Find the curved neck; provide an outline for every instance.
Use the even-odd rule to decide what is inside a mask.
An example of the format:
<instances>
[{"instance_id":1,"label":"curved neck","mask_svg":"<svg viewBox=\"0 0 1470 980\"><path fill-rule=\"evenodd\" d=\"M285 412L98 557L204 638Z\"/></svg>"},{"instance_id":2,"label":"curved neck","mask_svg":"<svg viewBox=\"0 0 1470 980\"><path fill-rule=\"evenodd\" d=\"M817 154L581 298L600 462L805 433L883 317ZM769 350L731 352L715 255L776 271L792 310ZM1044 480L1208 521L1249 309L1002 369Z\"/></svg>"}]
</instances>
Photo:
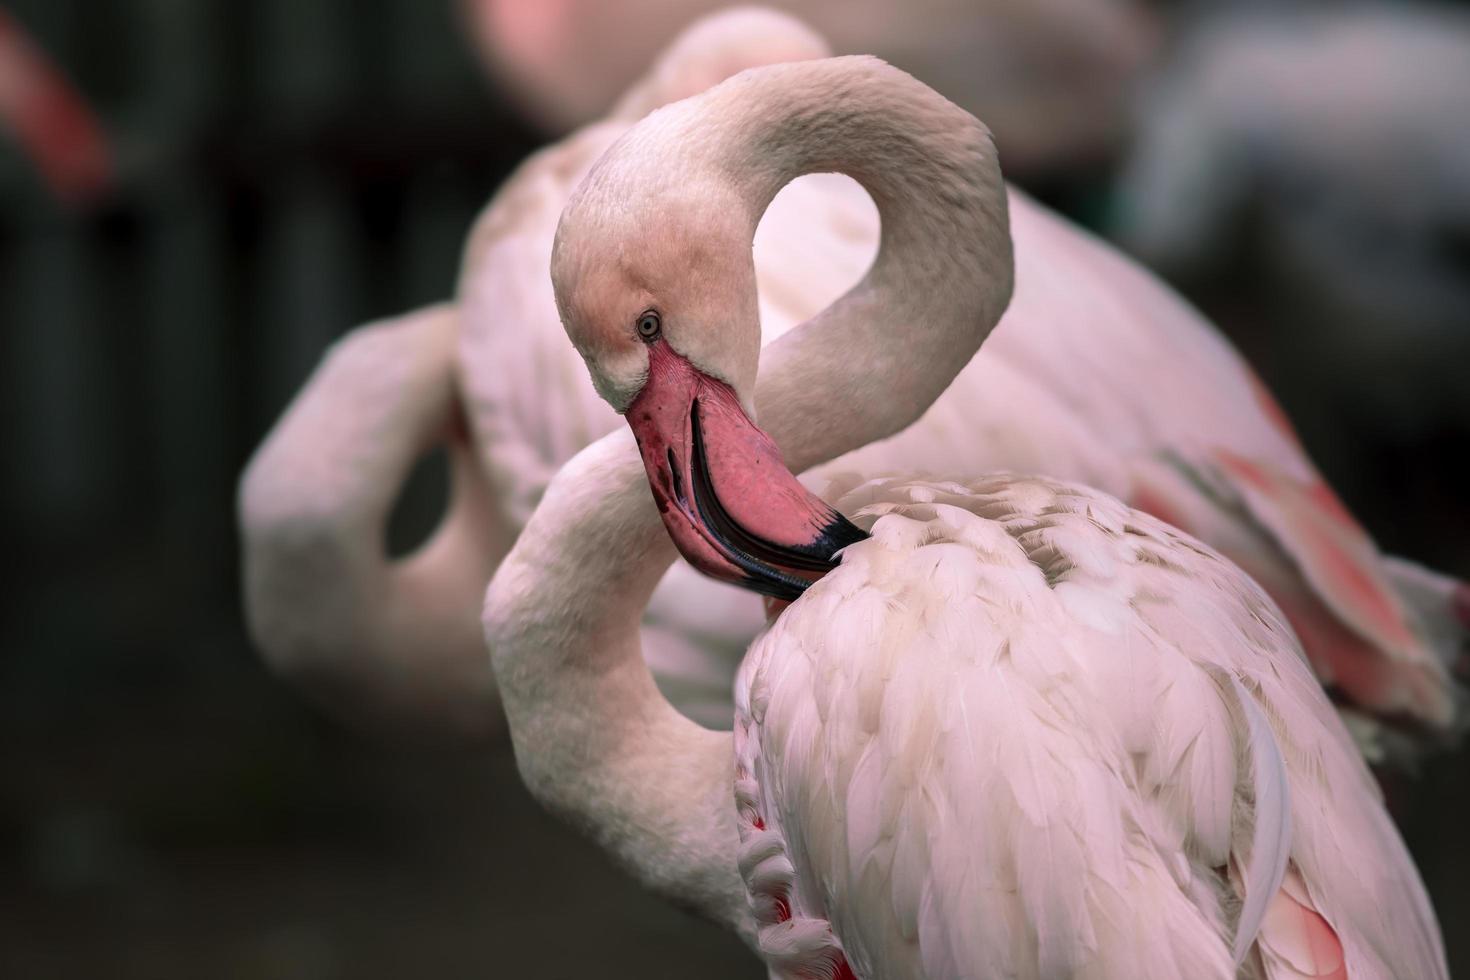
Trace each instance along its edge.
<instances>
[{"instance_id":1,"label":"curved neck","mask_svg":"<svg viewBox=\"0 0 1470 980\"><path fill-rule=\"evenodd\" d=\"M761 425L775 440L796 472L897 432L918 419L974 355L1009 303L1014 278L1006 194L990 133L978 120L908 75L874 58L852 57L785 65L741 75L704 96L699 115L719 121L706 164L722 171L748 209L750 236L776 193L793 179L812 172L839 172L865 187L879 210L882 228L879 253L868 274L836 303L763 350L756 399Z\"/></svg>"}]
</instances>

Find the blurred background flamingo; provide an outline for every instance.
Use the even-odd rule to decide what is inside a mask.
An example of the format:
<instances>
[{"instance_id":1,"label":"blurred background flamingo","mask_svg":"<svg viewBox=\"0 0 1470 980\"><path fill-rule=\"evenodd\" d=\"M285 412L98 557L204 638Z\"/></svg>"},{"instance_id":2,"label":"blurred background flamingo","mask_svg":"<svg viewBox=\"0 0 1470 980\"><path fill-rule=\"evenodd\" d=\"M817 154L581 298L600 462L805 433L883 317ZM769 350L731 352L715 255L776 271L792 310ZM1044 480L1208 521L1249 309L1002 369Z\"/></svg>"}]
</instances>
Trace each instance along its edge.
<instances>
[{"instance_id":1,"label":"blurred background flamingo","mask_svg":"<svg viewBox=\"0 0 1470 980\"><path fill-rule=\"evenodd\" d=\"M524 164L478 220L464 259L456 324L461 338L458 383L491 491L458 475L446 526L397 576L376 575L388 505L408 471L408 454L428 448L453 400L448 370L388 398L383 364L416 362L417 329L381 327L353 336L323 366L300 405L289 409L241 481L248 604L257 637L276 664L350 716L383 718L429 731L483 731L496 716L483 652L471 626L474 579L482 583L562 462L617 423L584 380L580 364L563 342L544 269L562 204L593 161L638 115L743 67L821 56L827 46L802 23L768 10L740 9L702 19L683 33L604 123L589 127ZM1152 280L1018 196L1013 205L1022 279L1010 319L1032 324L1000 331L986 358L965 371L929 414L900 436L865 450L851 463L879 471L893 465L969 476L1004 468L1049 473L1108 489L1198 534L1250 569L1287 610L1325 684L1346 701L1374 759L1392 745L1373 719L1398 718L1446 735L1458 727L1450 679L1468 635L1455 606L1470 589L1387 561L1322 482L1269 393L1208 325ZM877 248L875 208L856 187L829 176L800 179L778 197L755 239L755 256L767 342L857 280ZM753 602L697 582L678 565L648 611L647 649L656 676L683 711L715 727L728 727L733 668L761 620ZM436 584L426 587L422 570L435 559L442 565ZM484 519L464 521L462 510L489 507ZM475 459L455 449L457 475ZM464 560L443 564L446 547Z\"/></svg>"},{"instance_id":2,"label":"blurred background flamingo","mask_svg":"<svg viewBox=\"0 0 1470 980\"><path fill-rule=\"evenodd\" d=\"M583 923L587 944L543 944L536 970L568 975L600 968L608 958L717 976L749 976L752 965L733 947L631 890L581 843L549 826L521 792L505 748L426 751L356 740L291 698L264 670L241 625L231 494L241 467L332 340L349 328L450 296L466 231L487 197L546 133L505 89L486 83L452 5L382 0L369 16L338 0L136 5L112 0L24 0L7 5L12 17L85 96L112 150L111 194L59 205L21 148L0 134L0 313L5 331L6 523L23 580L8 593L3 726L9 752L1 816L13 872L2 877L10 915L0 927L0 970L11 975L189 977L223 968L280 977L384 976L509 966L524 937L571 918ZM1384 548L1465 576L1470 528L1457 488L1470 478L1470 420L1450 402L1430 412L1423 427L1366 441L1361 419L1324 419L1315 409L1324 384L1353 384L1334 343L1302 350L1291 332L1255 313L1288 294L1295 308L1320 301L1316 288L1209 266L1185 282L1190 296L1246 350L1335 487ZM1455 834L1468 795L1460 755L1428 760L1420 780L1395 789L1400 821L1442 910L1470 907ZM1103 228L1128 213L1108 187L1109 155L1126 150L1133 127L1125 99L1122 142L1030 182L1050 202ZM409 555L437 524L449 488L449 456L438 452L417 466L387 519L388 556ZM1214 31L1187 7L1152 7L1153 48L1176 70L1181 39ZM1368 130L1359 144L1313 166L1346 163L1392 141ZM1420 341L1449 364L1453 340ZM1359 58L1349 74L1366 79L1380 66ZM1453 70L1434 61L1423 70L1431 80ZM1466 955L1451 932L1452 966Z\"/></svg>"}]
</instances>

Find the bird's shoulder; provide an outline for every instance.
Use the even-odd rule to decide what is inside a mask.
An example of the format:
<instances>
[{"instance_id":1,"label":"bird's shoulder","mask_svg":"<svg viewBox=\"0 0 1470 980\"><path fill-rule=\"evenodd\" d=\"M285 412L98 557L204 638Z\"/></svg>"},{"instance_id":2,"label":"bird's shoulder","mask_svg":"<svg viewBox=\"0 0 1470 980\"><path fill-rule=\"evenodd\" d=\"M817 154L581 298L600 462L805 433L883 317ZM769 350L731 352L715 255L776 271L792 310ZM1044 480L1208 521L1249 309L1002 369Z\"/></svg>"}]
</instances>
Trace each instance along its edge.
<instances>
[{"instance_id":1,"label":"bird's shoulder","mask_svg":"<svg viewBox=\"0 0 1470 980\"><path fill-rule=\"evenodd\" d=\"M1009 602L1019 613L1040 614L1037 604L1060 601L1064 608L1052 612L1071 616L1081 623L1106 628L1100 608L1090 609L1073 601L1084 591L1121 611L1193 596L1206 597L1249 618L1278 619L1264 594L1248 577L1210 547L1178 529L1091 487L1045 477L1001 472L964 482L896 479L868 480L835 494L837 507L870 532L870 539L844 552L842 567L816 588L839 599L856 587L876 588L896 596L959 599L979 595Z\"/></svg>"}]
</instances>

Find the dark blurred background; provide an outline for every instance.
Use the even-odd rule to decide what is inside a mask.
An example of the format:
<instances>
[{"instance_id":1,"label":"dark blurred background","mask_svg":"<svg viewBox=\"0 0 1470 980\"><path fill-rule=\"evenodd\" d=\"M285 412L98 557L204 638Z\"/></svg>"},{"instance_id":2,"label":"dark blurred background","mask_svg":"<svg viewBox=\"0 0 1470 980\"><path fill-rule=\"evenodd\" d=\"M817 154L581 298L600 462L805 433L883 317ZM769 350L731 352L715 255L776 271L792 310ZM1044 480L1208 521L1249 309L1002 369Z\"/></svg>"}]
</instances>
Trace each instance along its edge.
<instances>
[{"instance_id":1,"label":"dark blurred background","mask_svg":"<svg viewBox=\"0 0 1470 980\"><path fill-rule=\"evenodd\" d=\"M242 465L331 340L355 325L451 296L468 224L510 169L551 134L488 75L457 8L443 0L28 0L0 7L0 40L21 31L80 92L106 138L93 164L50 176L19 127L0 131L0 301L6 577L0 695L0 976L310 980L420 976L760 976L760 969L733 939L638 892L588 845L542 816L518 784L508 746L451 750L364 740L323 719L265 671L241 624L233 497ZM1174 33L1210 37L1199 9L1138 5L1150 38L1113 137L1094 150L1026 166L1022 182L1076 219L1118 236L1165 268L1243 348L1292 416L1329 479L1386 549L1470 577L1469 309L1457 303L1470 281L1470 213L1429 202L1428 262L1448 283L1434 312L1416 313L1429 287L1410 277L1399 300L1337 296L1331 270L1302 270L1280 255L1320 256L1311 228L1339 242L1367 208L1274 145L1268 127L1245 127L1253 176L1220 179L1241 192L1202 252L1139 219L1138 189L1167 183L1139 154L1179 138L1153 136L1157 119L1239 120L1246 110L1171 109L1159 100L1191 89L1181 75L1212 56ZM1464 846L1470 791L1465 752L1434 757L1418 778L1393 785L1397 815L1436 901L1455 967L1469 969L1470 861ZM415 478L392 531L399 548L427 531L444 494L442 473L429 466ZM1426 131L1470 133L1452 98ZM1470 168L1449 164L1445 190L1470 200ZM1425 152L1397 129L1381 137L1422 159ZM1390 115L1399 125L1418 103L1403 72L1408 97ZM1378 62L1346 62L1343 83ZM55 137L86 148L76 123ZM0 46L0 87L15 47ZM1322 194L1302 220L1289 209Z\"/></svg>"}]
</instances>

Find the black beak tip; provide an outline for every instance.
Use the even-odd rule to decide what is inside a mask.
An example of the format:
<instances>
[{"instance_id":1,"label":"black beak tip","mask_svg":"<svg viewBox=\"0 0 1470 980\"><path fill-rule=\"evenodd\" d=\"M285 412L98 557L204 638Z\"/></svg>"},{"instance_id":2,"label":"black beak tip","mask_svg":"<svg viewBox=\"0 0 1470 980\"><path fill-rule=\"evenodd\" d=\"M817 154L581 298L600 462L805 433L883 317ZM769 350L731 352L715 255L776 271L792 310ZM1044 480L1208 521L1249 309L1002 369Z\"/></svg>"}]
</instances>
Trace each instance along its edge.
<instances>
[{"instance_id":1,"label":"black beak tip","mask_svg":"<svg viewBox=\"0 0 1470 980\"><path fill-rule=\"evenodd\" d=\"M869 539L869 534L854 524L841 514L834 511L830 520L824 526L815 544L826 554L829 562L834 562L838 551L848 546Z\"/></svg>"}]
</instances>

